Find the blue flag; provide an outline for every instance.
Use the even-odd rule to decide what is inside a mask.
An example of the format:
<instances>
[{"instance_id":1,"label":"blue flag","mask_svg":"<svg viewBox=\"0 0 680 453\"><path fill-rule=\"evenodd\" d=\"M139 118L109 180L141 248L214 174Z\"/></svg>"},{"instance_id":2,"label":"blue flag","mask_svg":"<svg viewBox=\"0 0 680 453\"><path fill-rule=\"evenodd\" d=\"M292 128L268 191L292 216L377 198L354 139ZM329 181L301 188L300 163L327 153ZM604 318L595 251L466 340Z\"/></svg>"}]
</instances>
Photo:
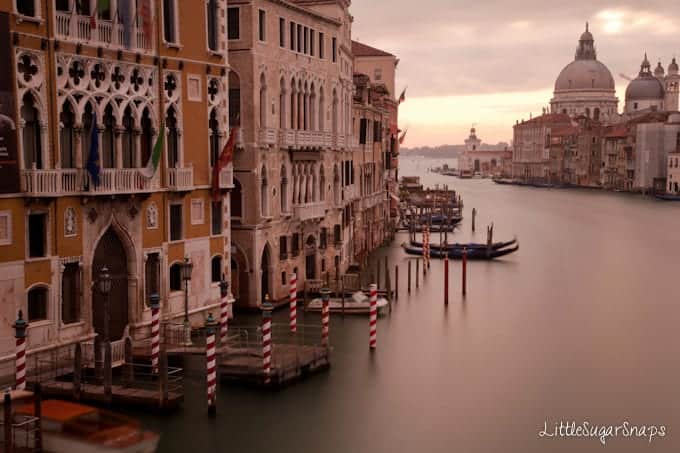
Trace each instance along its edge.
<instances>
[{"instance_id":1,"label":"blue flag","mask_svg":"<svg viewBox=\"0 0 680 453\"><path fill-rule=\"evenodd\" d=\"M96 112L93 115L90 150L88 160L86 166L87 171L88 171L95 186L99 186L100 182L99 176L100 174L99 142L98 129L96 119Z\"/></svg>"}]
</instances>

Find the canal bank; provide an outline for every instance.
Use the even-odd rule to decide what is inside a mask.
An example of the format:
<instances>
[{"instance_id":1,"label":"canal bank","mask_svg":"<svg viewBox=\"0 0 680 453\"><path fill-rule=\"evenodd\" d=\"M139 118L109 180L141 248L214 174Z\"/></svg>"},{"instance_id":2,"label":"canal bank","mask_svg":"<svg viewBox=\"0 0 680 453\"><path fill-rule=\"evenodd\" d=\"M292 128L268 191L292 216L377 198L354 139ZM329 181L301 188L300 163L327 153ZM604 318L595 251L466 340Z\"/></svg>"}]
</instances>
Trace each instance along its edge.
<instances>
[{"instance_id":1,"label":"canal bank","mask_svg":"<svg viewBox=\"0 0 680 453\"><path fill-rule=\"evenodd\" d=\"M330 341L333 347L330 371L276 393L223 385L218 388L217 417L211 420L206 414L204 367L199 356L187 363L185 408L171 416L136 414L162 434L160 452L176 452L193 450L365 452L491 452L502 451L545 452L602 451L598 439L538 438L545 422L574 421L616 425L626 420L636 424L665 424L669 435L652 443L639 439L609 439L608 449L618 452L669 452L680 447L677 383L680 379L678 360L678 319L677 263L680 256L680 236L676 233L680 207L628 195L498 186L489 180L464 180L426 173L428 161L405 160L401 163L401 175L420 174L425 185L448 184L459 191L467 204L460 230L452 237L457 241L485 241L485 225L494 222L494 237L505 238L517 234L522 247L518 253L497 262L468 263L468 293L464 303L460 294L460 263L451 262L451 292L448 310L443 306L443 262L435 260L421 289L406 293L406 257L398 246L408 235L400 233L392 245L379 251L401 268L400 295L390 316L378 320L377 351L368 351L368 318L331 316ZM299 313L301 323L319 323L319 313ZM477 208L477 233L470 232L470 209ZM274 322L287 323L287 311L276 312ZM239 324L260 319L239 317Z\"/></svg>"}]
</instances>

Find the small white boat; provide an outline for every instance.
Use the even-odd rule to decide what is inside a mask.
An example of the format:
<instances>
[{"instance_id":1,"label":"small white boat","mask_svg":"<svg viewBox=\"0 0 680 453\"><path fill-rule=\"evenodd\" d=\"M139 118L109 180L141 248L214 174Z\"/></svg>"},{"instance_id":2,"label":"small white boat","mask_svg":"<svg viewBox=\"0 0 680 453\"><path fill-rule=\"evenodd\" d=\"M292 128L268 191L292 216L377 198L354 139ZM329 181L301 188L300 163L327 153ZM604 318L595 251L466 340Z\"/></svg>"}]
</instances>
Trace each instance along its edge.
<instances>
[{"instance_id":1,"label":"small white boat","mask_svg":"<svg viewBox=\"0 0 680 453\"><path fill-rule=\"evenodd\" d=\"M368 315L370 310L370 298L363 292L359 291L354 293L351 297L346 297L344 303L344 314L353 314ZM343 303L342 298L335 297L329 299L329 308L332 313L343 313ZM389 309L389 303L387 299L378 296L377 302L378 310L378 315L382 316L386 315ZM321 311L322 307L322 302L321 298L315 298L307 305L306 310L311 311Z\"/></svg>"},{"instance_id":2,"label":"small white boat","mask_svg":"<svg viewBox=\"0 0 680 453\"><path fill-rule=\"evenodd\" d=\"M88 453L96 452L109 453L152 453L156 451L159 440L159 434L143 429L138 422L123 416L88 406L59 400L44 400L41 405L41 423L43 450L49 452ZM27 404L16 408L16 414L34 416L34 404Z\"/></svg>"}]
</instances>

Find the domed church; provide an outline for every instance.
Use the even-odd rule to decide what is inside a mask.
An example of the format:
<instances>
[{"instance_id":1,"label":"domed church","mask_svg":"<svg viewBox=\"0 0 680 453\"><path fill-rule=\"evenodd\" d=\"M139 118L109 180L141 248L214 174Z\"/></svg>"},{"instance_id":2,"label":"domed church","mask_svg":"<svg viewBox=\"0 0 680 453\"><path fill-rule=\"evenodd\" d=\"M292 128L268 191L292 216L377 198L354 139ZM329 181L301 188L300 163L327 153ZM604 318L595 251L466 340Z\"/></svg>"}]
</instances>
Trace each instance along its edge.
<instances>
[{"instance_id":1,"label":"domed church","mask_svg":"<svg viewBox=\"0 0 680 453\"><path fill-rule=\"evenodd\" d=\"M602 63L598 61L593 36L586 23L586 30L580 37L574 61L568 64L560 73L555 84L554 95L551 101L551 112L567 114L573 117L583 115L596 120L605 121L618 114L618 99L616 95L615 82L609 69Z\"/></svg>"},{"instance_id":2,"label":"domed church","mask_svg":"<svg viewBox=\"0 0 680 453\"><path fill-rule=\"evenodd\" d=\"M678 111L678 95L680 88L680 76L678 73L678 65L674 57L668 68L668 75L666 75L660 61L654 71L652 72L650 63L645 53L639 74L635 79L630 82L626 90L625 101L625 113L634 116L636 112L645 111L653 109L657 110Z\"/></svg>"}]
</instances>

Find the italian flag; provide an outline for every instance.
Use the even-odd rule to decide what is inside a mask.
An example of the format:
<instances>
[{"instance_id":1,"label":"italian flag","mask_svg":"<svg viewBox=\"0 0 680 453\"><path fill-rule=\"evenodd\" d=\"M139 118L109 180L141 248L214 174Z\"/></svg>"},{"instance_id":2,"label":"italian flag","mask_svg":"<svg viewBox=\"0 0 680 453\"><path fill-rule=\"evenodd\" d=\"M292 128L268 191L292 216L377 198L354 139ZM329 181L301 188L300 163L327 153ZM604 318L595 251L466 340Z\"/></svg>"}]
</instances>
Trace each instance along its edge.
<instances>
[{"instance_id":1,"label":"italian flag","mask_svg":"<svg viewBox=\"0 0 680 453\"><path fill-rule=\"evenodd\" d=\"M150 179L154 176L159 165L160 159L162 152L163 145L165 132L164 127L164 123L161 123L159 134L151 155L145 167L140 170L140 174L145 178Z\"/></svg>"}]
</instances>

